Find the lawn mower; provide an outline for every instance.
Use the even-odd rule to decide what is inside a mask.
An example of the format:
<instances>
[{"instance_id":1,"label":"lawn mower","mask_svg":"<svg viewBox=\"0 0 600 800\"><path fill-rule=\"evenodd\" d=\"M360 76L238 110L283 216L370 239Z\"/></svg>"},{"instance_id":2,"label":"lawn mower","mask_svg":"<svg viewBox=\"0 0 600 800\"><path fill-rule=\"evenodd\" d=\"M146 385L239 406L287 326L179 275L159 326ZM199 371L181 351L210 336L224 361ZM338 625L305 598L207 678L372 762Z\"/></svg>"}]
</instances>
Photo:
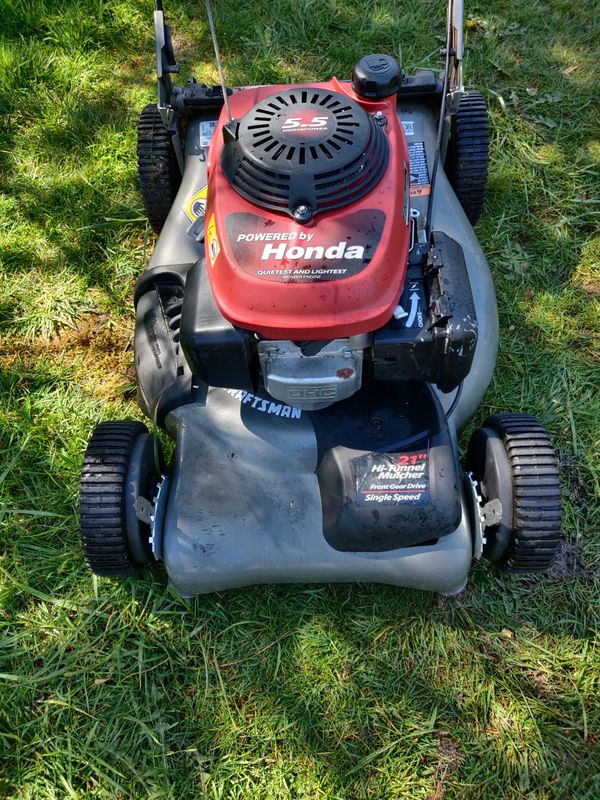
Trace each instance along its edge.
<instances>
[{"instance_id":1,"label":"lawn mower","mask_svg":"<svg viewBox=\"0 0 600 800\"><path fill-rule=\"evenodd\" d=\"M147 220L159 235L148 267L135 284L135 362L140 406L153 425L132 421L101 422L94 431L85 455L80 488L81 539L86 563L96 575L131 576L153 561L162 561L172 587L183 596L271 582L378 582L454 595L464 589L472 561L485 556L507 570L527 572L547 569L560 544L560 486L555 452L539 419L522 413L494 413L473 433L461 468L457 438L480 404L494 371L498 339L497 305L490 270L472 227L482 213L488 170L488 120L483 95L462 88L463 2L449 0L443 70L405 74L394 57L376 53L360 58L350 77L295 85L229 87L225 84L210 3L207 10L221 86L172 82L178 68L160 0L154 4L159 102L142 110L138 130L138 169ZM156 432L160 428L176 441L171 466L165 466Z\"/></svg>"}]
</instances>

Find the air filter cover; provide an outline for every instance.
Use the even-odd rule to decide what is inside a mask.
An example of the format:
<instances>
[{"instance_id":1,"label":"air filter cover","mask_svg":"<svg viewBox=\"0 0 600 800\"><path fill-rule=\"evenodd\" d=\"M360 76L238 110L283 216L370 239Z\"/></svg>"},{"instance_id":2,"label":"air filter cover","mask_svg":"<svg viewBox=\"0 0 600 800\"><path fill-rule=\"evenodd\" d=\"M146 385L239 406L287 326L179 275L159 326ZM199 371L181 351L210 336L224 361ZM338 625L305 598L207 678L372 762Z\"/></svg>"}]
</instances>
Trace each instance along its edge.
<instances>
[{"instance_id":1,"label":"air filter cover","mask_svg":"<svg viewBox=\"0 0 600 800\"><path fill-rule=\"evenodd\" d=\"M258 206L286 213L303 222L320 212L344 206L361 198L376 186L385 171L389 157L389 146L384 130L375 118L348 97L326 88L296 87L269 96L255 105L237 122L231 123L226 132L222 156L222 168L232 187L243 197Z\"/></svg>"}]
</instances>

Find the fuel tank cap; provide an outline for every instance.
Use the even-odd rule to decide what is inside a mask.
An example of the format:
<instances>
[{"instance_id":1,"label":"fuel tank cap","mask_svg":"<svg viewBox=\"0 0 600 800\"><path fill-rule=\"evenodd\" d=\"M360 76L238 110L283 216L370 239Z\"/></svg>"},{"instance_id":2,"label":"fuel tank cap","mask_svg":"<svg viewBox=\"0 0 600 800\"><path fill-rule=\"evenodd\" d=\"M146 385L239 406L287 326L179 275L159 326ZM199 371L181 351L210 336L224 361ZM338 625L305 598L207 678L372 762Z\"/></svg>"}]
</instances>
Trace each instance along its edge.
<instances>
[{"instance_id":1,"label":"fuel tank cap","mask_svg":"<svg viewBox=\"0 0 600 800\"><path fill-rule=\"evenodd\" d=\"M352 87L357 94L363 97L371 99L378 99L387 97L397 92L400 87L402 79L402 70L395 58L385 54L370 54L360 59L354 67L352 77Z\"/></svg>"}]
</instances>

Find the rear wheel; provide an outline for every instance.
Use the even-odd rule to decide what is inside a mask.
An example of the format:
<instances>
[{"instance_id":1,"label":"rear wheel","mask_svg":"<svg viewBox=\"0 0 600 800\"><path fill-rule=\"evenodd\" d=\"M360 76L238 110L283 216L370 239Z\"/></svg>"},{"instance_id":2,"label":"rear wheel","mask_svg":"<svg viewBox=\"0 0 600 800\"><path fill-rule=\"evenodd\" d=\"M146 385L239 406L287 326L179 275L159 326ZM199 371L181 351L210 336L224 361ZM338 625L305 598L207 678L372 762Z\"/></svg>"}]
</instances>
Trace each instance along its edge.
<instances>
[{"instance_id":1,"label":"rear wheel","mask_svg":"<svg viewBox=\"0 0 600 800\"><path fill-rule=\"evenodd\" d=\"M468 446L466 465L477 483L483 503L499 499L501 506L501 517L498 522L485 530L486 541L483 554L511 571L520 572L543 571L549 566L560 545L561 537L561 496L557 458L547 433L541 422L535 417L523 414L498 413L488 417L480 428L474 432Z\"/></svg>"},{"instance_id":2,"label":"rear wheel","mask_svg":"<svg viewBox=\"0 0 600 800\"><path fill-rule=\"evenodd\" d=\"M458 109L452 118L449 143L445 161L445 171L464 211L470 222L475 225L482 213L487 184L489 153L489 134L486 104L482 95L477 90L462 94Z\"/></svg>"},{"instance_id":3,"label":"rear wheel","mask_svg":"<svg viewBox=\"0 0 600 800\"><path fill-rule=\"evenodd\" d=\"M79 504L81 541L86 564L96 574L102 576L129 576L138 574L142 566L152 559L149 524L138 517L148 515L157 480L154 465L154 438L142 423L132 421L102 422L96 427L90 439L82 467Z\"/></svg>"},{"instance_id":4,"label":"rear wheel","mask_svg":"<svg viewBox=\"0 0 600 800\"><path fill-rule=\"evenodd\" d=\"M138 171L143 201L148 219L155 232L160 233L176 197L181 181L181 173L172 142L172 134L165 129L159 110L154 103L143 108L138 125L138 142L137 146L138 164Z\"/></svg>"}]
</instances>

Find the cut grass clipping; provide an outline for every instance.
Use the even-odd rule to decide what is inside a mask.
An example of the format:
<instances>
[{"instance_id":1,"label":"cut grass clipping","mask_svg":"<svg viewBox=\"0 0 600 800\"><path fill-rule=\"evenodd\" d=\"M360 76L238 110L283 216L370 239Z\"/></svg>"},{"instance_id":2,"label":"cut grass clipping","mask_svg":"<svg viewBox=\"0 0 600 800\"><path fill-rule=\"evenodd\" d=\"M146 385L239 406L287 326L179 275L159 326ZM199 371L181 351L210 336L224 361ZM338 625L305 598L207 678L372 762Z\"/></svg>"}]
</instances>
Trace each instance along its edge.
<instances>
[{"instance_id":1,"label":"cut grass clipping","mask_svg":"<svg viewBox=\"0 0 600 800\"><path fill-rule=\"evenodd\" d=\"M170 594L159 570L134 581L95 580L85 569L77 538L76 501L79 468L89 432L100 419L139 418L132 369L132 284L147 262L155 238L145 222L136 179L135 148L137 114L154 96L152 3L135 0L45 0L35 3L0 1L0 285L0 798L327 798L333 800L416 798L600 798L598 512L598 306L600 126L596 79L600 42L596 4L583 0L467 2L465 81L485 94L492 128L489 194L477 232L495 276L502 329L497 374L475 421L504 408L536 414L545 422L559 451L565 502L565 548L553 575L536 580L498 574L485 563L474 568L466 593L455 600L380 586L257 587L183 601ZM370 51L401 56L405 68L439 67L446 12L442 3L281 0L243 4L217 0L215 10L226 74L232 85L348 77L357 58ZM183 75L214 83L216 74L202 3L168 1L165 5Z\"/></svg>"}]
</instances>

